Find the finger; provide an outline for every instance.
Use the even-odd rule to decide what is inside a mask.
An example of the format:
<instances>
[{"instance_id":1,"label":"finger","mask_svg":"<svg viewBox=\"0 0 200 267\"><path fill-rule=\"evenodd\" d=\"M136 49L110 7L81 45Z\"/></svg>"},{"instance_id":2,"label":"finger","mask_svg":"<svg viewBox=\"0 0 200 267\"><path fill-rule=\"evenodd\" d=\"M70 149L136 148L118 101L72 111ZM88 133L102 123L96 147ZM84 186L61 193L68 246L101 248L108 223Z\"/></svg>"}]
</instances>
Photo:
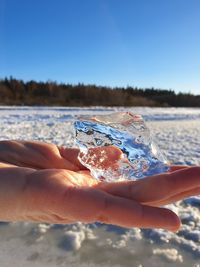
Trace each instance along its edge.
<instances>
[{"instance_id":1,"label":"finger","mask_svg":"<svg viewBox=\"0 0 200 267\"><path fill-rule=\"evenodd\" d=\"M133 199L141 203L146 203L146 204L154 202L159 202L186 191L192 190L200 186L200 167L189 167L189 168L178 170L174 172L170 173L162 174L150 177L147 177L143 179L135 181L129 181L114 183L103 183L98 185L99 188L111 194L132 199Z\"/></svg>"},{"instance_id":2,"label":"finger","mask_svg":"<svg viewBox=\"0 0 200 267\"><path fill-rule=\"evenodd\" d=\"M61 156L65 161L66 159L69 165L70 162L71 166L68 168L71 170L87 170L87 168L83 165L81 163L78 158L78 157L80 150L77 148L65 148L61 146L59 146L57 147Z\"/></svg>"},{"instance_id":3,"label":"finger","mask_svg":"<svg viewBox=\"0 0 200 267\"><path fill-rule=\"evenodd\" d=\"M53 144L49 144L37 141L17 141L11 140L13 141L0 141L0 161L7 163L12 164L23 167L29 167L37 169L55 168L60 169L67 169L75 171L78 171L80 168L83 169L82 165L80 163L77 158L78 153L77 149L64 148L58 147Z\"/></svg>"},{"instance_id":4,"label":"finger","mask_svg":"<svg viewBox=\"0 0 200 267\"><path fill-rule=\"evenodd\" d=\"M108 201L105 211L97 218L98 221L130 228L132 227L149 228L161 228L173 231L177 231L180 227L180 221L176 214L166 209L153 207L142 205L136 202L131 201L126 199L121 198L115 199Z\"/></svg>"},{"instance_id":5,"label":"finger","mask_svg":"<svg viewBox=\"0 0 200 267\"><path fill-rule=\"evenodd\" d=\"M50 165L50 161L52 161L51 155L55 153L53 152L52 151L54 147L45 143L34 141L18 141L13 140L9 141L1 141L0 144L0 160L7 163L12 164L23 167L29 167L38 168L36 169L44 168Z\"/></svg>"},{"instance_id":6,"label":"finger","mask_svg":"<svg viewBox=\"0 0 200 267\"><path fill-rule=\"evenodd\" d=\"M110 168L113 169L117 167L119 167L118 166L117 162L121 159L123 155L122 151L118 148L114 146L104 146L100 147L88 148L87 154L80 152L79 156L82 161L83 162L87 165L92 166L95 168L104 169Z\"/></svg>"},{"instance_id":7,"label":"finger","mask_svg":"<svg viewBox=\"0 0 200 267\"><path fill-rule=\"evenodd\" d=\"M174 202L179 201L192 196L196 196L200 195L200 187L196 187L198 188L194 188L194 189L183 192L161 201L152 202L151 204L149 201L148 205L155 206L161 206L169 204Z\"/></svg>"},{"instance_id":8,"label":"finger","mask_svg":"<svg viewBox=\"0 0 200 267\"><path fill-rule=\"evenodd\" d=\"M169 173L170 172L171 172L183 169L190 167L191 166L183 165L173 165L171 166L170 167Z\"/></svg>"},{"instance_id":9,"label":"finger","mask_svg":"<svg viewBox=\"0 0 200 267\"><path fill-rule=\"evenodd\" d=\"M70 148L58 147L61 156L65 159L77 166L79 170L89 170L80 162L79 158L84 162L89 165L94 165L95 169L96 168L98 167L107 169L105 168L111 167L111 165L113 165L121 158L122 154L121 150L113 146L104 146L106 147L101 147L89 148L86 155L76 148ZM70 170L76 170L71 168L70 168Z\"/></svg>"},{"instance_id":10,"label":"finger","mask_svg":"<svg viewBox=\"0 0 200 267\"><path fill-rule=\"evenodd\" d=\"M108 195L108 194L95 190L88 189L90 190L80 190L77 195L77 197L73 197L73 203L70 214L74 219L85 222L89 222L89 223L97 221L104 223L117 225L130 228L132 227L151 228L162 228L174 231L178 230L180 226L180 221L176 214L169 210L162 208L149 207L138 203L134 201L118 197Z\"/></svg>"},{"instance_id":11,"label":"finger","mask_svg":"<svg viewBox=\"0 0 200 267\"><path fill-rule=\"evenodd\" d=\"M35 214L30 215L30 214L23 216L13 217L12 221L19 222L24 222L24 221L32 223L40 223L57 224L71 224L76 222L71 220L70 220L66 218L63 218L59 216L56 214L48 214L40 215L42 214L36 212ZM6 219L5 221L7 221Z\"/></svg>"}]
</instances>

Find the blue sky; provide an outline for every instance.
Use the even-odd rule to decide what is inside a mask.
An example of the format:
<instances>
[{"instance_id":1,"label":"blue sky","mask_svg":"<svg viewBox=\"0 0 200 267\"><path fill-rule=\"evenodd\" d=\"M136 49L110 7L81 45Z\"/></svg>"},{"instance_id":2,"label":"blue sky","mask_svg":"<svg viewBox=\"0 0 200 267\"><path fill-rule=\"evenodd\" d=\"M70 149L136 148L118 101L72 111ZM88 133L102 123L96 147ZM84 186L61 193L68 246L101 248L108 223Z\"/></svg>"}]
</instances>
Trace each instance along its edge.
<instances>
[{"instance_id":1,"label":"blue sky","mask_svg":"<svg viewBox=\"0 0 200 267\"><path fill-rule=\"evenodd\" d=\"M11 76L26 80L32 79L45 81L49 79L61 82L77 83L81 82L101 85L151 87L173 89L177 92L191 92L195 94L200 94L200 0L55 0L0 0L0 77Z\"/></svg>"}]
</instances>

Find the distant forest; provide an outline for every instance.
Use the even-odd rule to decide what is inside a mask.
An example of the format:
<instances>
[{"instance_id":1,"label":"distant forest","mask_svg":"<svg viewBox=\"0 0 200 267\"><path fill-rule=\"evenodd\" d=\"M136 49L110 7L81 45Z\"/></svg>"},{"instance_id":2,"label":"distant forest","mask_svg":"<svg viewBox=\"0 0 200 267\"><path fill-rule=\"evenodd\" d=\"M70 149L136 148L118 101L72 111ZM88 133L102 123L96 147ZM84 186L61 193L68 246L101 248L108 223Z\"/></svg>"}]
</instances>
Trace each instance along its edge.
<instances>
[{"instance_id":1,"label":"distant forest","mask_svg":"<svg viewBox=\"0 0 200 267\"><path fill-rule=\"evenodd\" d=\"M200 95L196 96L189 93L176 93L172 90L166 90L151 88L140 88L127 86L126 88L120 87L115 87L113 88L105 86L87 85L80 83L76 85L60 83L50 81L44 82L37 82L32 80L27 82L10 77L11 78L0 79L0 105L39 105L54 106L52 105L61 106L141 106L164 107L200 107Z\"/></svg>"}]
</instances>

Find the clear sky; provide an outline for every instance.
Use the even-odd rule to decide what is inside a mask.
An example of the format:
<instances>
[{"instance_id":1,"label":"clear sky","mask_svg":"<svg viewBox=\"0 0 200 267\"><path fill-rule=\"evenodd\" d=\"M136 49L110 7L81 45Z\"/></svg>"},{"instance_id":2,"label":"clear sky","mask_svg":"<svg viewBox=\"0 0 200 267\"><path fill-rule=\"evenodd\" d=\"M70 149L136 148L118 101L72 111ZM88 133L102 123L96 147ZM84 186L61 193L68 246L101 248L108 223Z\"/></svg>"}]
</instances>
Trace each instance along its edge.
<instances>
[{"instance_id":1,"label":"clear sky","mask_svg":"<svg viewBox=\"0 0 200 267\"><path fill-rule=\"evenodd\" d=\"M189 92L200 95L200 0L0 0L0 77L11 76L21 79L28 80L32 79L45 81L49 79L60 82L79 83L77 82L94 83L99 85L151 87L167 89L173 89L177 92Z\"/></svg>"}]
</instances>

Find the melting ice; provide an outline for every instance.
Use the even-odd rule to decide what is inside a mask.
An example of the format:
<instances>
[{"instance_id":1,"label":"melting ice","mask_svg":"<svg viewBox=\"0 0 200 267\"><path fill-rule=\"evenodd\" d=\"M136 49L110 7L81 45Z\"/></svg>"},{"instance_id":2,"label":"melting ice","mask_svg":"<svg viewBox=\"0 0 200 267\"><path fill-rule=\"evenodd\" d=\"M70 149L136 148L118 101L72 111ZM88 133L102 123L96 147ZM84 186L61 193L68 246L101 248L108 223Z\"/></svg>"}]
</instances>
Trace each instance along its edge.
<instances>
[{"instance_id":1,"label":"melting ice","mask_svg":"<svg viewBox=\"0 0 200 267\"><path fill-rule=\"evenodd\" d=\"M119 112L106 115L99 115L92 117L80 117L74 122L75 134L76 135L75 139L80 149L79 158L80 162L89 169L94 177L101 180L112 181L129 179L127 180L133 180L160 173L165 172L169 169L167 162L164 156L155 144L147 127L141 115L136 115L129 112Z\"/></svg>"}]
</instances>

